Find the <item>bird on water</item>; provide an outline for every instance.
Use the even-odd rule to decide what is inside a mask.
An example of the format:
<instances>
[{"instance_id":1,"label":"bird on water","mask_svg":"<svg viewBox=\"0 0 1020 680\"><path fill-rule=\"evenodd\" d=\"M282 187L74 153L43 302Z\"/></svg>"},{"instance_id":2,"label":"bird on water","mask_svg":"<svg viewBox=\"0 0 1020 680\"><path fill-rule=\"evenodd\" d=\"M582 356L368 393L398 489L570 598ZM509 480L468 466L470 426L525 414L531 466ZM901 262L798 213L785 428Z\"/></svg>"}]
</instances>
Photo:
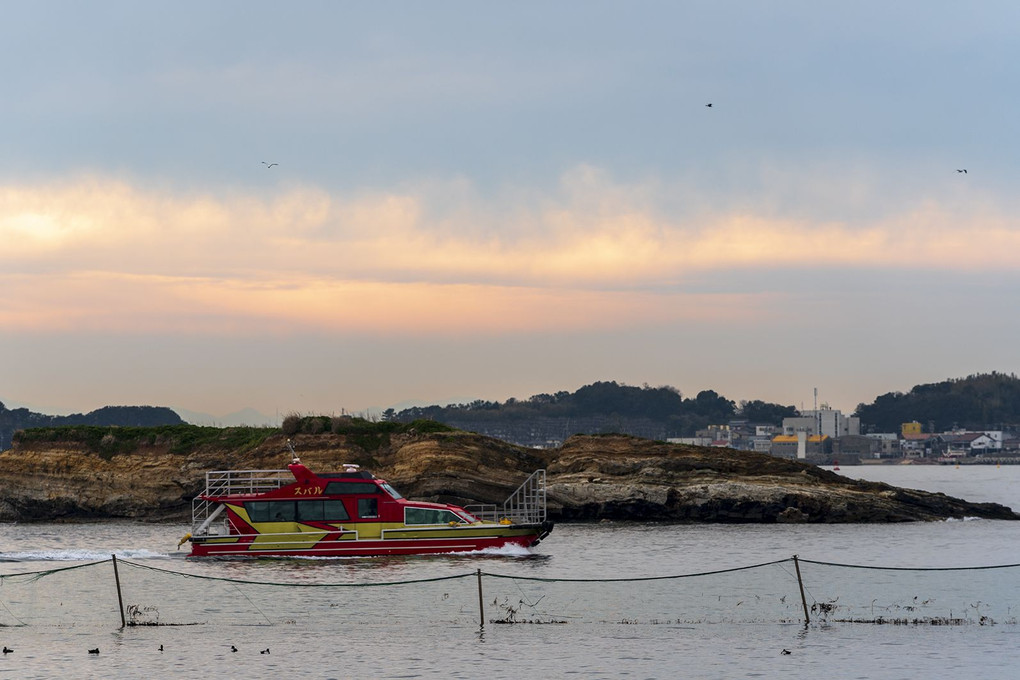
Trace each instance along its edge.
<instances>
[{"instance_id":1,"label":"bird on water","mask_svg":"<svg viewBox=\"0 0 1020 680\"><path fill-rule=\"evenodd\" d=\"M5 646L4 646L2 651L4 655L15 652L14 651L14 650Z\"/></svg>"},{"instance_id":2,"label":"bird on water","mask_svg":"<svg viewBox=\"0 0 1020 680\"><path fill-rule=\"evenodd\" d=\"M235 645L231 645L231 652L237 652L238 650Z\"/></svg>"},{"instance_id":3,"label":"bird on water","mask_svg":"<svg viewBox=\"0 0 1020 680\"><path fill-rule=\"evenodd\" d=\"M97 655L100 653L98 647L96 648L87 650L89 654Z\"/></svg>"}]
</instances>

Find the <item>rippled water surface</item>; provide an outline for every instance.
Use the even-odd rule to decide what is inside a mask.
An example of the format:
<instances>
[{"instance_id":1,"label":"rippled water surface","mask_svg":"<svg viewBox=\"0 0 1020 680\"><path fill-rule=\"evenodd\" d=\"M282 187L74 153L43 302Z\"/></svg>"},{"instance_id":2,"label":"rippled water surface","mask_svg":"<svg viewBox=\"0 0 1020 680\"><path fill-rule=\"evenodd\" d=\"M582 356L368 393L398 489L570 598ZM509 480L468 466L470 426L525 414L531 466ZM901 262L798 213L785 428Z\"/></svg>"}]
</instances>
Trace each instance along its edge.
<instances>
[{"instance_id":1,"label":"rippled water surface","mask_svg":"<svg viewBox=\"0 0 1020 680\"><path fill-rule=\"evenodd\" d=\"M319 560L193 561L174 549L186 526L125 523L0 525L0 644L16 650L0 658L0 677L126 677L497 678L850 677L854 678L1015 677L1020 635L1020 568L929 572L851 569L822 563L893 567L966 567L1020 564L1020 523L975 520L903 525L838 525L728 526L627 524L561 525L535 550L447 556ZM1020 507L1020 467L844 467L839 473ZM124 607L134 607L134 622L156 624L121 627L111 555L116 553ZM806 600L801 601L792 555L799 555ZM774 562L768 566L723 573L717 571ZM814 608L805 627L803 603Z\"/></svg>"}]
</instances>

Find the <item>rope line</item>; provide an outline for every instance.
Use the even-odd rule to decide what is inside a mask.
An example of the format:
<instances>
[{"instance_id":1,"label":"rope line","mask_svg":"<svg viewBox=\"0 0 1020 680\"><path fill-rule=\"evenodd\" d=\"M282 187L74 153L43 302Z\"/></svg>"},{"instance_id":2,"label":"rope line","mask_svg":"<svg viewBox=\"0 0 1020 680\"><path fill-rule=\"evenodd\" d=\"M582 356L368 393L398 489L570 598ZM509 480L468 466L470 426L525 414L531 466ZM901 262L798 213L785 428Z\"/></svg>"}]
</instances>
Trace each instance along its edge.
<instances>
[{"instance_id":1,"label":"rope line","mask_svg":"<svg viewBox=\"0 0 1020 680\"><path fill-rule=\"evenodd\" d=\"M34 577L31 580L36 580L40 578L60 572L84 568L107 563L112 561L112 559L106 559L93 562L77 565L56 568L52 569L33 572L27 572L7 574L0 574L0 581L6 578L12 578L26 576Z\"/></svg>"},{"instance_id":2,"label":"rope line","mask_svg":"<svg viewBox=\"0 0 1020 680\"><path fill-rule=\"evenodd\" d=\"M792 557L779 560L752 565L704 572L686 574L648 577L616 578L557 578L533 577L510 575L482 572L483 575L495 578L544 582L575 582L580 583L603 582L633 582L665 580L714 575L741 571L780 564L792 561Z\"/></svg>"},{"instance_id":3,"label":"rope line","mask_svg":"<svg viewBox=\"0 0 1020 680\"><path fill-rule=\"evenodd\" d=\"M136 563L121 559L118 564L124 564L143 569L192 578L239 584L290 587L374 587L404 585L452 580L475 576L476 572L448 576L398 581L370 583L291 583L247 580L194 574L170 570Z\"/></svg>"},{"instance_id":4,"label":"rope line","mask_svg":"<svg viewBox=\"0 0 1020 680\"><path fill-rule=\"evenodd\" d=\"M901 567L858 565L845 564L810 560L801 558L798 560L802 563L845 568L896 571L942 572L943 571L963 571L986 570L1003 569L1020 567L1020 564L993 565L987 566L957 567Z\"/></svg>"},{"instance_id":5,"label":"rope line","mask_svg":"<svg viewBox=\"0 0 1020 680\"><path fill-rule=\"evenodd\" d=\"M240 584L291 587L381 587L436 582L466 578L476 576L476 571L448 576L373 583L295 583L251 580L187 573L121 559L118 563L152 571L198 579ZM616 583L670 580L717 575L783 564L792 561L792 557L768 562L725 569L683 574L641 577L605 578L563 578L513 575L481 571L482 575L494 578L541 582L594 583ZM1007 569L1020 567L1020 563L1012 564L962 567L902 567L849 564L799 558L800 563L838 568L912 572L947 572ZM15 579L25 577L33 581L56 573L105 564L113 560L107 559L87 563L31 572L0 574L0 586L4 579Z\"/></svg>"}]
</instances>

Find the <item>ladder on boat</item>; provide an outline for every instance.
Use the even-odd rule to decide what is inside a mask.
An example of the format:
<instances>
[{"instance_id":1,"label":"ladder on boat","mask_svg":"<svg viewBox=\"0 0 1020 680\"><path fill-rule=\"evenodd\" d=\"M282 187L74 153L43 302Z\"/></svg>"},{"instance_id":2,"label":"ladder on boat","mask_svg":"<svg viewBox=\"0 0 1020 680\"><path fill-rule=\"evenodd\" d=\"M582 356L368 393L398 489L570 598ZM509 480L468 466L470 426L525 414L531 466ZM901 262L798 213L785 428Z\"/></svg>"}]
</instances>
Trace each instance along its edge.
<instances>
[{"instance_id":1,"label":"ladder on boat","mask_svg":"<svg viewBox=\"0 0 1020 680\"><path fill-rule=\"evenodd\" d=\"M540 524L546 520L546 473L545 469L539 469L530 475L501 506L495 504L475 505L467 505L464 509L479 519L485 521L497 522L505 518L516 524Z\"/></svg>"},{"instance_id":2,"label":"ladder on boat","mask_svg":"<svg viewBox=\"0 0 1020 680\"><path fill-rule=\"evenodd\" d=\"M198 535L205 533L224 508L222 504L209 501L205 498L233 495L256 495L277 489L293 481L293 476L290 470L255 470L211 471L206 473L206 487L201 495L193 499L192 508L192 535Z\"/></svg>"}]
</instances>

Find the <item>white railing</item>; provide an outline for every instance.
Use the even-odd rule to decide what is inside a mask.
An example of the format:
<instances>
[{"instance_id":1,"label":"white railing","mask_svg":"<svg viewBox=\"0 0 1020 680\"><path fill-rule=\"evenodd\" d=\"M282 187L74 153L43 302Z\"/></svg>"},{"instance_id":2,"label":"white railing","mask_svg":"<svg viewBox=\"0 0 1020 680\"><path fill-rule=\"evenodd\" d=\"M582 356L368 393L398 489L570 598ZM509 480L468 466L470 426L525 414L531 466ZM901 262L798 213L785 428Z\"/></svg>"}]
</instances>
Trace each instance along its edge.
<instances>
[{"instance_id":1,"label":"white railing","mask_svg":"<svg viewBox=\"0 0 1020 680\"><path fill-rule=\"evenodd\" d=\"M541 523L546 520L546 472L543 468L536 471L524 481L512 495L503 503L502 507L494 504L484 505L470 505L463 508L482 521L499 521L505 518L509 519L516 524L526 524Z\"/></svg>"},{"instance_id":2,"label":"white railing","mask_svg":"<svg viewBox=\"0 0 1020 680\"><path fill-rule=\"evenodd\" d=\"M294 481L293 475L288 469L277 470L254 470L212 471L206 473L206 488L203 495L208 496L218 496L248 494L259 494L274 490Z\"/></svg>"},{"instance_id":3,"label":"white railing","mask_svg":"<svg viewBox=\"0 0 1020 680\"><path fill-rule=\"evenodd\" d=\"M277 489L293 481L293 476L290 470L267 470L210 471L206 473L206 488L201 496L214 497L232 495L256 495ZM223 507L217 503L211 503L200 496L193 499L192 533L227 534L227 525L210 529L210 525L214 514Z\"/></svg>"}]
</instances>

